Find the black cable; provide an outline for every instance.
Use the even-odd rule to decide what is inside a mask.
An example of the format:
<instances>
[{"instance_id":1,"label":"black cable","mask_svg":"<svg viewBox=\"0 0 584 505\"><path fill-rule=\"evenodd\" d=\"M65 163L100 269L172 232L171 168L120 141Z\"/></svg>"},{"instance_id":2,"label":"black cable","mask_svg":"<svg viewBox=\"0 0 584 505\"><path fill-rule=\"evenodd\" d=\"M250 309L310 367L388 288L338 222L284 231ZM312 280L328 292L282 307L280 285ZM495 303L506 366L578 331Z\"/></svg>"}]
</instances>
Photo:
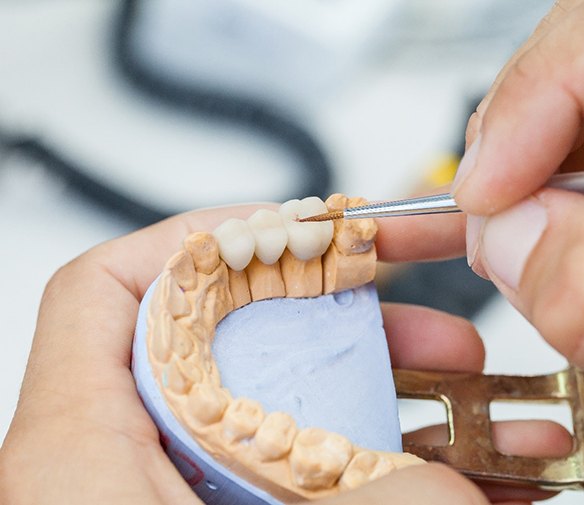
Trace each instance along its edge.
<instances>
[{"instance_id":1,"label":"black cable","mask_svg":"<svg viewBox=\"0 0 584 505\"><path fill-rule=\"evenodd\" d=\"M291 118L286 117L272 106L257 99L253 99L193 85L187 85L167 77L158 75L141 62L133 53L131 43L140 0L123 0L114 39L115 43L116 64L121 73L135 87L148 95L180 110L210 117L214 119L237 123L244 127L254 129L286 146L299 157L303 174L297 178L300 185L289 194L289 198L317 195L324 199L329 195L331 180L331 169L323 150L309 132Z\"/></svg>"},{"instance_id":2,"label":"black cable","mask_svg":"<svg viewBox=\"0 0 584 505\"><path fill-rule=\"evenodd\" d=\"M272 138L298 156L303 174L297 178L299 186L289 190L288 198L317 195L324 199L328 195L331 178L331 171L326 157L317 142L303 127L271 108L268 104L207 89L185 86L158 76L140 64L131 52L131 39L138 0L123 0L119 11L113 37L113 62L123 78L138 90L167 105L195 115L206 115L216 120L220 120L256 130L262 135ZM90 171L41 139L28 134L7 135L0 131L0 148L5 155L18 152L40 163L48 171L61 179L67 186L85 197L94 204L127 220L138 226L145 226L185 209L160 209L136 198L90 175ZM199 202L197 207L207 206L218 202Z\"/></svg>"},{"instance_id":3,"label":"black cable","mask_svg":"<svg viewBox=\"0 0 584 505\"><path fill-rule=\"evenodd\" d=\"M193 114L204 115L257 130L287 146L299 156L304 174L297 178L301 184L290 197L316 195L327 198L331 176L327 159L314 138L303 128L268 105L261 102L216 91L189 86L158 76L140 63L131 51L131 38L138 0L123 0L114 34L114 61L119 71L135 88L168 105ZM381 299L417 303L443 309L468 317L473 315L495 291L493 286L471 274L464 260L417 265L396 276L388 286L380 291ZM139 227L164 219L175 211L158 209L104 183L89 175L88 171L39 139L31 136L6 136L0 130L0 147L6 155L16 150L41 163L44 167L86 198L105 209L131 221ZM464 145L457 148L462 152Z\"/></svg>"},{"instance_id":4,"label":"black cable","mask_svg":"<svg viewBox=\"0 0 584 505\"><path fill-rule=\"evenodd\" d=\"M40 163L44 168L64 182L68 188L72 189L106 211L111 212L128 220L133 224L140 227L145 226L161 220L173 214L139 201L127 194L88 175L89 171L48 147L39 139L23 137L10 138L0 133L0 144L6 155L16 152L24 154L30 159Z\"/></svg>"}]
</instances>

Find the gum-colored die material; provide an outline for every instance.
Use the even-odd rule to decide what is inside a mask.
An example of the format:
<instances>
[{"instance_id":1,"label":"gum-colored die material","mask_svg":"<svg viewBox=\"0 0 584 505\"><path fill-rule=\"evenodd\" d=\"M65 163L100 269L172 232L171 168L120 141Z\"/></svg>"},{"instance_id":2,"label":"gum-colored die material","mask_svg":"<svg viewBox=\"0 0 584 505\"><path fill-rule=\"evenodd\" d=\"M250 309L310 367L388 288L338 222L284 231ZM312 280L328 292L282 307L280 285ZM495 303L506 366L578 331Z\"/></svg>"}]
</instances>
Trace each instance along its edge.
<instances>
[{"instance_id":1,"label":"gum-colored die material","mask_svg":"<svg viewBox=\"0 0 584 505\"><path fill-rule=\"evenodd\" d=\"M366 283L371 281L375 278L376 266L376 249L372 248L361 254L343 255L337 248L333 242L323 257L323 292L327 294L345 290L357 287L361 282Z\"/></svg>"},{"instance_id":2,"label":"gum-colored die material","mask_svg":"<svg viewBox=\"0 0 584 505\"><path fill-rule=\"evenodd\" d=\"M232 442L251 437L254 435L263 420L264 416L263 410L259 402L244 398L237 398L230 404L225 413L223 421L223 433L227 441Z\"/></svg>"},{"instance_id":3,"label":"gum-colored die material","mask_svg":"<svg viewBox=\"0 0 584 505\"><path fill-rule=\"evenodd\" d=\"M235 309L239 308L251 302L251 295L249 285L245 271L236 271L229 269L229 288L232 297L234 308Z\"/></svg>"},{"instance_id":4,"label":"gum-colored die material","mask_svg":"<svg viewBox=\"0 0 584 505\"><path fill-rule=\"evenodd\" d=\"M161 363L166 363L170 358L172 354L171 343L172 337L171 326L174 322L169 312L160 310L158 312L158 316L151 325L150 334L150 348L151 356L157 361Z\"/></svg>"},{"instance_id":5,"label":"gum-colored die material","mask_svg":"<svg viewBox=\"0 0 584 505\"><path fill-rule=\"evenodd\" d=\"M151 373L169 411L167 418L157 411L151 411L162 432L172 425L176 433L184 431L204 454L196 463L190 460L184 446L175 450L173 460L203 498L213 501L214 480L220 477L210 459L240 478L241 494L217 503L286 503L332 496L344 490L353 489L403 466L423 463L420 459L408 454L363 449L335 431L303 425L296 416L309 411L309 397L296 396L298 406L293 417L280 409L270 411L251 395L233 396L224 384L212 350L218 324L231 312L251 314L246 305L269 299L266 303L280 303L275 299L296 298L293 313L325 316L324 307L338 319L352 302L366 309L369 291L345 291L365 287L375 276L376 254L374 242L377 226L373 220L362 220L314 223L299 223L297 218L366 203L361 200L334 194L325 202L315 197L285 202L277 212L260 210L246 221L230 219L213 232L194 232L183 241L184 248L169 259L151 295L146 317L145 346ZM313 357L326 369L326 350L334 346L310 340ZM336 362L358 345L354 342L338 341L334 349ZM310 363L300 355L299 371L290 375L300 380L311 377ZM299 303L311 303L309 297L324 302L316 308L302 312ZM291 326L274 315L269 326L275 330ZM261 347L247 346L247 351L274 356ZM264 346L277 346L277 340L261 336ZM274 382L278 380L278 362L272 359ZM345 384L348 393L354 396L354 382ZM315 336L332 337L322 328ZM264 489L252 496L250 489ZM320 398L328 398L323 388ZM320 401L313 404L322 411ZM294 351L303 352L303 345ZM325 319L317 324L327 325Z\"/></svg>"},{"instance_id":6,"label":"gum-colored die material","mask_svg":"<svg viewBox=\"0 0 584 505\"><path fill-rule=\"evenodd\" d=\"M279 264L277 263L270 265L263 264L259 259L254 258L249 265L246 272L248 279L252 301L258 301L271 298L282 297L286 295L285 287Z\"/></svg>"},{"instance_id":7,"label":"gum-colored die material","mask_svg":"<svg viewBox=\"0 0 584 505\"><path fill-rule=\"evenodd\" d=\"M345 437L317 428L307 428L299 433L294 442L290 457L291 467L295 483L302 488L312 490L331 488L336 482L349 462L352 455L352 445Z\"/></svg>"},{"instance_id":8,"label":"gum-colored die material","mask_svg":"<svg viewBox=\"0 0 584 505\"><path fill-rule=\"evenodd\" d=\"M188 395L188 413L202 425L212 424L220 421L226 408L229 404L228 396L218 387L212 384L203 383L194 385Z\"/></svg>"},{"instance_id":9,"label":"gum-colored die material","mask_svg":"<svg viewBox=\"0 0 584 505\"><path fill-rule=\"evenodd\" d=\"M344 255L360 254L370 250L373 246L378 227L374 219L368 218L369 219L349 220L342 219L334 221L334 237L333 241L338 251ZM364 205L368 202L362 198L348 198L343 195L337 194L330 196L326 202L327 208L331 211L343 210L349 207L356 207Z\"/></svg>"},{"instance_id":10,"label":"gum-colored die material","mask_svg":"<svg viewBox=\"0 0 584 505\"><path fill-rule=\"evenodd\" d=\"M280 262L280 268L285 286L286 296L293 297L315 297L323 294L323 274L321 257L317 257L310 260L301 260L296 258L287 248L282 255Z\"/></svg>"},{"instance_id":11,"label":"gum-colored die material","mask_svg":"<svg viewBox=\"0 0 584 505\"><path fill-rule=\"evenodd\" d=\"M255 443L261 455L263 460L269 461L279 459L287 455L291 449L295 437L297 432L296 423L292 417L282 412L272 412L267 416L257 432L255 438Z\"/></svg>"},{"instance_id":12,"label":"gum-colored die material","mask_svg":"<svg viewBox=\"0 0 584 505\"><path fill-rule=\"evenodd\" d=\"M193 259L187 251L183 250L178 252L168 260L167 267L171 274L176 280L179 286L186 291L196 289L196 277Z\"/></svg>"},{"instance_id":13,"label":"gum-colored die material","mask_svg":"<svg viewBox=\"0 0 584 505\"><path fill-rule=\"evenodd\" d=\"M164 380L168 388L173 392L180 395L188 393L192 384L188 377L185 376L178 364L181 360L180 358L176 358L167 365L164 371Z\"/></svg>"},{"instance_id":14,"label":"gum-colored die material","mask_svg":"<svg viewBox=\"0 0 584 505\"><path fill-rule=\"evenodd\" d=\"M196 271L205 274L211 274L219 265L220 260L219 253L219 247L215 238L211 233L203 232L198 232L190 235L184 240L184 246L186 250L192 257Z\"/></svg>"},{"instance_id":15,"label":"gum-colored die material","mask_svg":"<svg viewBox=\"0 0 584 505\"><path fill-rule=\"evenodd\" d=\"M151 317L156 318L158 311L163 309L169 311L174 318L176 318L190 314L190 306L182 290L170 271L166 271L161 276L158 282L155 294L155 302L151 304L150 313Z\"/></svg>"},{"instance_id":16,"label":"gum-colored die material","mask_svg":"<svg viewBox=\"0 0 584 505\"><path fill-rule=\"evenodd\" d=\"M396 469L396 465L388 458L373 451L362 451L355 455L347 467L339 483L342 489L354 489L371 481L386 475Z\"/></svg>"},{"instance_id":17,"label":"gum-colored die material","mask_svg":"<svg viewBox=\"0 0 584 505\"><path fill-rule=\"evenodd\" d=\"M185 360L178 357L167 366L165 371L168 388L175 393L180 395L187 394L190 390L193 384L203 381L203 374L199 367L191 361Z\"/></svg>"}]
</instances>

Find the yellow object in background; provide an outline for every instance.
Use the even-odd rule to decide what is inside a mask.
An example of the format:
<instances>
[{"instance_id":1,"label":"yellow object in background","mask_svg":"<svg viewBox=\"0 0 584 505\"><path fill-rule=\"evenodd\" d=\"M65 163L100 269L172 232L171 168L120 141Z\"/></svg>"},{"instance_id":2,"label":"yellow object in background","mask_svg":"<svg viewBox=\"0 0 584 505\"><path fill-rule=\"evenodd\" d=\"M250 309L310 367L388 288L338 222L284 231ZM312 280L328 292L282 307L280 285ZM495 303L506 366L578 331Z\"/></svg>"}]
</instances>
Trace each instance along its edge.
<instances>
[{"instance_id":1,"label":"yellow object in background","mask_svg":"<svg viewBox=\"0 0 584 505\"><path fill-rule=\"evenodd\" d=\"M430 166L423 180L423 184L432 188L443 186L452 182L458 167L461 158L458 155L450 153L446 153L437 156Z\"/></svg>"}]
</instances>

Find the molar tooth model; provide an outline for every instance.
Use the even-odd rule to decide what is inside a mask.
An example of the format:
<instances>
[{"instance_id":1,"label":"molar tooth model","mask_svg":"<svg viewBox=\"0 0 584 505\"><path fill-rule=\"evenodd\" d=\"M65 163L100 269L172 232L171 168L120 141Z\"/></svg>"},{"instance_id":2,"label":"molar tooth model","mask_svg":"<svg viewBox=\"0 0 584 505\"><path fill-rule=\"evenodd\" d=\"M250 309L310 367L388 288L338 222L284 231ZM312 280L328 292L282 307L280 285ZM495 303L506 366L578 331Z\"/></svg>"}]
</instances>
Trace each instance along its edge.
<instances>
[{"instance_id":1,"label":"molar tooth model","mask_svg":"<svg viewBox=\"0 0 584 505\"><path fill-rule=\"evenodd\" d=\"M363 204L363 200L333 194L325 203L315 197L285 202L278 212L259 210L247 220L228 219L212 233L198 232L186 237L183 250L171 257L141 304L134 345L133 370L141 397L160 431L169 456L198 495L208 503L221 504L291 503L333 495L362 485L397 468L424 462L413 455L401 453L401 440L389 358L375 291L371 283L375 274L376 256L374 242L377 229L373 219L299 224L296 218Z\"/></svg>"}]
</instances>

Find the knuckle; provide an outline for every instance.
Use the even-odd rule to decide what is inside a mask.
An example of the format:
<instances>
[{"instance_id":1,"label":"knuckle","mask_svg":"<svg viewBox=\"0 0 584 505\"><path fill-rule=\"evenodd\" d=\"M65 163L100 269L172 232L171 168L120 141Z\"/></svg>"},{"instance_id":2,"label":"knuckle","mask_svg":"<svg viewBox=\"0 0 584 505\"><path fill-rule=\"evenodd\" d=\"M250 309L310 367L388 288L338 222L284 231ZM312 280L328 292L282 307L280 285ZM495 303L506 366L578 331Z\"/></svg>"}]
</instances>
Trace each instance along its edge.
<instances>
[{"instance_id":1,"label":"knuckle","mask_svg":"<svg viewBox=\"0 0 584 505\"><path fill-rule=\"evenodd\" d=\"M477 136L479 132L482 121L482 118L477 109L470 117L468 121L465 137L465 141L467 149L470 146Z\"/></svg>"},{"instance_id":2,"label":"knuckle","mask_svg":"<svg viewBox=\"0 0 584 505\"><path fill-rule=\"evenodd\" d=\"M55 271L48 281L45 287L42 298L43 305L50 302L63 294L72 283L78 281L81 275L84 271L89 261L91 251L90 251L75 258L62 266Z\"/></svg>"},{"instance_id":3,"label":"knuckle","mask_svg":"<svg viewBox=\"0 0 584 505\"><path fill-rule=\"evenodd\" d=\"M45 287L42 302L46 303L56 298L61 294L71 275L72 263L74 262L70 262L60 267L57 271L56 270L50 278Z\"/></svg>"},{"instance_id":4,"label":"knuckle","mask_svg":"<svg viewBox=\"0 0 584 505\"><path fill-rule=\"evenodd\" d=\"M550 60L553 61L553 56L549 55L545 45L538 41L527 51L519 57L517 59L511 69L515 81L517 86L524 86L526 90L533 80L539 79L541 75L549 75L546 69Z\"/></svg>"},{"instance_id":5,"label":"knuckle","mask_svg":"<svg viewBox=\"0 0 584 505\"><path fill-rule=\"evenodd\" d=\"M553 5L552 10L553 11L557 10L564 13L569 11L575 7L583 3L582 0L555 0Z\"/></svg>"}]
</instances>

